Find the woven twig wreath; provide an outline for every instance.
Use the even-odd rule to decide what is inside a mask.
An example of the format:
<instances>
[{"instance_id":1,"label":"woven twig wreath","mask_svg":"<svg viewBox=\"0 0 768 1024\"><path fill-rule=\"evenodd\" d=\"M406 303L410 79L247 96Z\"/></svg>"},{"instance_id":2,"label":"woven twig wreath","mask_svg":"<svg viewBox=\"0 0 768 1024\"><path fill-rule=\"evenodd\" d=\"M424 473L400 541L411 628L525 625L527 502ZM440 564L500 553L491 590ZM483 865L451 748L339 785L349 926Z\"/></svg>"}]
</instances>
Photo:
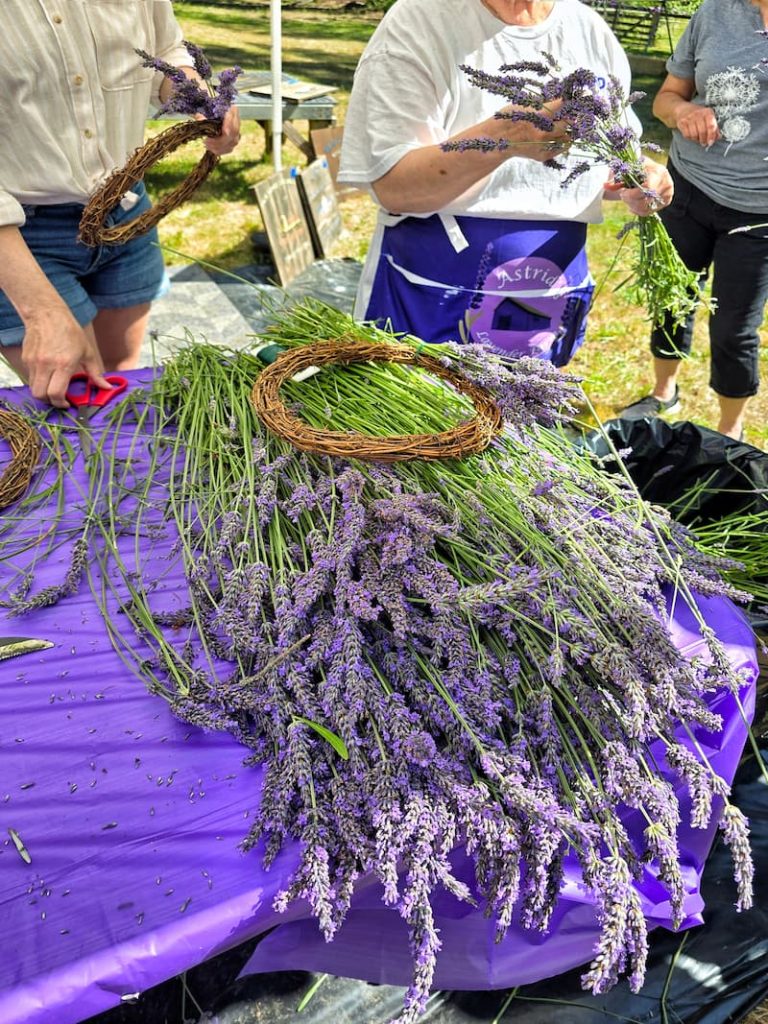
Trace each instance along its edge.
<instances>
[{"instance_id":1,"label":"woven twig wreath","mask_svg":"<svg viewBox=\"0 0 768 1024\"><path fill-rule=\"evenodd\" d=\"M502 416L497 404L484 389L444 366L433 357L421 354L406 346L349 340L339 342L327 341L312 343L280 354L274 363L260 373L252 389L252 402L261 420L272 432L285 439L302 451L381 462L458 458L484 450L501 428ZM313 429L288 410L280 398L280 387L296 373L311 366L361 363L365 362L411 364L449 382L457 391L472 400L476 414L472 419L453 428L437 434L394 435L379 437L350 432Z\"/></svg>"},{"instance_id":2,"label":"woven twig wreath","mask_svg":"<svg viewBox=\"0 0 768 1024\"><path fill-rule=\"evenodd\" d=\"M7 441L11 449L12 459L0 475L0 509L8 507L26 493L37 465L41 448L41 442L39 434L22 415L8 410L0 409L0 436Z\"/></svg>"},{"instance_id":3,"label":"woven twig wreath","mask_svg":"<svg viewBox=\"0 0 768 1024\"><path fill-rule=\"evenodd\" d=\"M207 177L219 161L219 157L207 150L190 174L173 190L161 198L146 212L121 226L104 227L104 220L131 188L144 177L146 171L186 142L199 138L218 136L222 130L220 120L183 121L163 131L134 152L123 167L112 174L90 199L83 212L79 226L79 240L88 245L124 243L149 231L165 216L184 202Z\"/></svg>"}]
</instances>

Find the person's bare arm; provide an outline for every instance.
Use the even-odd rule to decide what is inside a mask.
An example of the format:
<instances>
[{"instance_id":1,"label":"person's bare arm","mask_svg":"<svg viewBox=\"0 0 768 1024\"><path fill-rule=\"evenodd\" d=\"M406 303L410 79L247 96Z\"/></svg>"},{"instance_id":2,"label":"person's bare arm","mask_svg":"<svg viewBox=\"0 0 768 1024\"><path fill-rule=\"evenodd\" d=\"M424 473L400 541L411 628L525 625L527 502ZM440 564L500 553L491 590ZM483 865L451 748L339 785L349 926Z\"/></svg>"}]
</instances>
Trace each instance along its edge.
<instances>
[{"instance_id":1,"label":"person's bare arm","mask_svg":"<svg viewBox=\"0 0 768 1024\"><path fill-rule=\"evenodd\" d=\"M18 228L0 225L0 287L19 314L26 328L20 357L28 375L30 389L35 397L62 408L68 407L65 395L70 378L76 372L86 372L99 387L110 388L110 384L103 378L104 366L94 339L90 333L83 330L67 306L50 283L27 246Z\"/></svg>"},{"instance_id":2,"label":"person's bare arm","mask_svg":"<svg viewBox=\"0 0 768 1024\"><path fill-rule=\"evenodd\" d=\"M472 149L445 152L440 145L430 145L411 151L384 175L371 184L380 204L391 213L427 213L443 208L509 159L523 157L544 162L566 149L565 125L556 122L554 131L546 134L528 123L493 117L451 137L450 142L480 138L509 141L509 148L485 152Z\"/></svg>"},{"instance_id":3,"label":"person's bare arm","mask_svg":"<svg viewBox=\"0 0 768 1024\"><path fill-rule=\"evenodd\" d=\"M714 111L709 107L691 102L695 88L694 81L668 74L654 100L652 113L669 128L676 128L685 138L698 143L707 148L720 139L721 135Z\"/></svg>"}]
</instances>

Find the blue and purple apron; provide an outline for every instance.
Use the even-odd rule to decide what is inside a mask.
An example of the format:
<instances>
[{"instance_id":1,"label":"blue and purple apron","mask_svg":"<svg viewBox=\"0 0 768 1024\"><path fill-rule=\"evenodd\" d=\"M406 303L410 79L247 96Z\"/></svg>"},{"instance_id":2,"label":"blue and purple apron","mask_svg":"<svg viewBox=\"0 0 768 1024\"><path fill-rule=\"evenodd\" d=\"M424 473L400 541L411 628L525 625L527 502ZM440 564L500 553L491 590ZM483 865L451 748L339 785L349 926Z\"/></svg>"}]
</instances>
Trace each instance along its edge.
<instances>
[{"instance_id":1,"label":"blue and purple apron","mask_svg":"<svg viewBox=\"0 0 768 1024\"><path fill-rule=\"evenodd\" d=\"M584 341L586 318L594 287L588 268L585 247L587 225L568 221L536 221L508 220L435 214L427 219L379 215L384 224L381 248L364 320L389 323L394 331L411 333L429 343L452 341L482 343L504 351L539 357L563 367Z\"/></svg>"}]
</instances>

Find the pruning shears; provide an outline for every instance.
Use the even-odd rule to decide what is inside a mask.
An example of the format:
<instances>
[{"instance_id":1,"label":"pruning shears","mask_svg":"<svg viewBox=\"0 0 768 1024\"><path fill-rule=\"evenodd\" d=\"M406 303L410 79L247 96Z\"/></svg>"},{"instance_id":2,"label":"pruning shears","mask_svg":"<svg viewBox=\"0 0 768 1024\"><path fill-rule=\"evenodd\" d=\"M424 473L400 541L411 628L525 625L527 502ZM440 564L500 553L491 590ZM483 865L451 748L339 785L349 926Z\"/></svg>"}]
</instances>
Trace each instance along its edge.
<instances>
[{"instance_id":1,"label":"pruning shears","mask_svg":"<svg viewBox=\"0 0 768 1024\"><path fill-rule=\"evenodd\" d=\"M53 642L46 640L32 638L16 637L0 637L0 661L30 653L33 653L48 649L54 646Z\"/></svg>"},{"instance_id":2,"label":"pruning shears","mask_svg":"<svg viewBox=\"0 0 768 1024\"><path fill-rule=\"evenodd\" d=\"M65 398L74 409L83 454L87 457L91 451L91 435L90 420L110 401L126 390L128 383L127 377L117 374L106 374L105 379L112 385L110 389L101 388L94 384L86 373L76 373L71 377Z\"/></svg>"}]
</instances>

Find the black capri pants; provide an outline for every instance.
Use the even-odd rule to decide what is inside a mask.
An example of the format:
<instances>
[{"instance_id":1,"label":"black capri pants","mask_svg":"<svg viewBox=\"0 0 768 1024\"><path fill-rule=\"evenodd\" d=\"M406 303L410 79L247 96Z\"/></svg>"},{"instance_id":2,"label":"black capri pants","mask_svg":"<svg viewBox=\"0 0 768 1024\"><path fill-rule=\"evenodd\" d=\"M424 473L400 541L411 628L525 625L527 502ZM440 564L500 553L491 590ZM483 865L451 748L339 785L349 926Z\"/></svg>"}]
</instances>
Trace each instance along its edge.
<instances>
[{"instance_id":1,"label":"black capri pants","mask_svg":"<svg viewBox=\"0 0 768 1024\"><path fill-rule=\"evenodd\" d=\"M720 396L745 399L757 393L759 385L759 331L768 294L768 228L730 235L733 228L768 222L768 211L764 214L737 211L720 205L687 180L670 160L668 165L675 187L673 202L659 214L687 268L700 272L702 285L713 267L712 296L716 304L709 323L710 349L710 386ZM675 328L671 320L651 332L651 351L656 358L677 359L689 353L693 343L694 313L682 324Z\"/></svg>"}]
</instances>

